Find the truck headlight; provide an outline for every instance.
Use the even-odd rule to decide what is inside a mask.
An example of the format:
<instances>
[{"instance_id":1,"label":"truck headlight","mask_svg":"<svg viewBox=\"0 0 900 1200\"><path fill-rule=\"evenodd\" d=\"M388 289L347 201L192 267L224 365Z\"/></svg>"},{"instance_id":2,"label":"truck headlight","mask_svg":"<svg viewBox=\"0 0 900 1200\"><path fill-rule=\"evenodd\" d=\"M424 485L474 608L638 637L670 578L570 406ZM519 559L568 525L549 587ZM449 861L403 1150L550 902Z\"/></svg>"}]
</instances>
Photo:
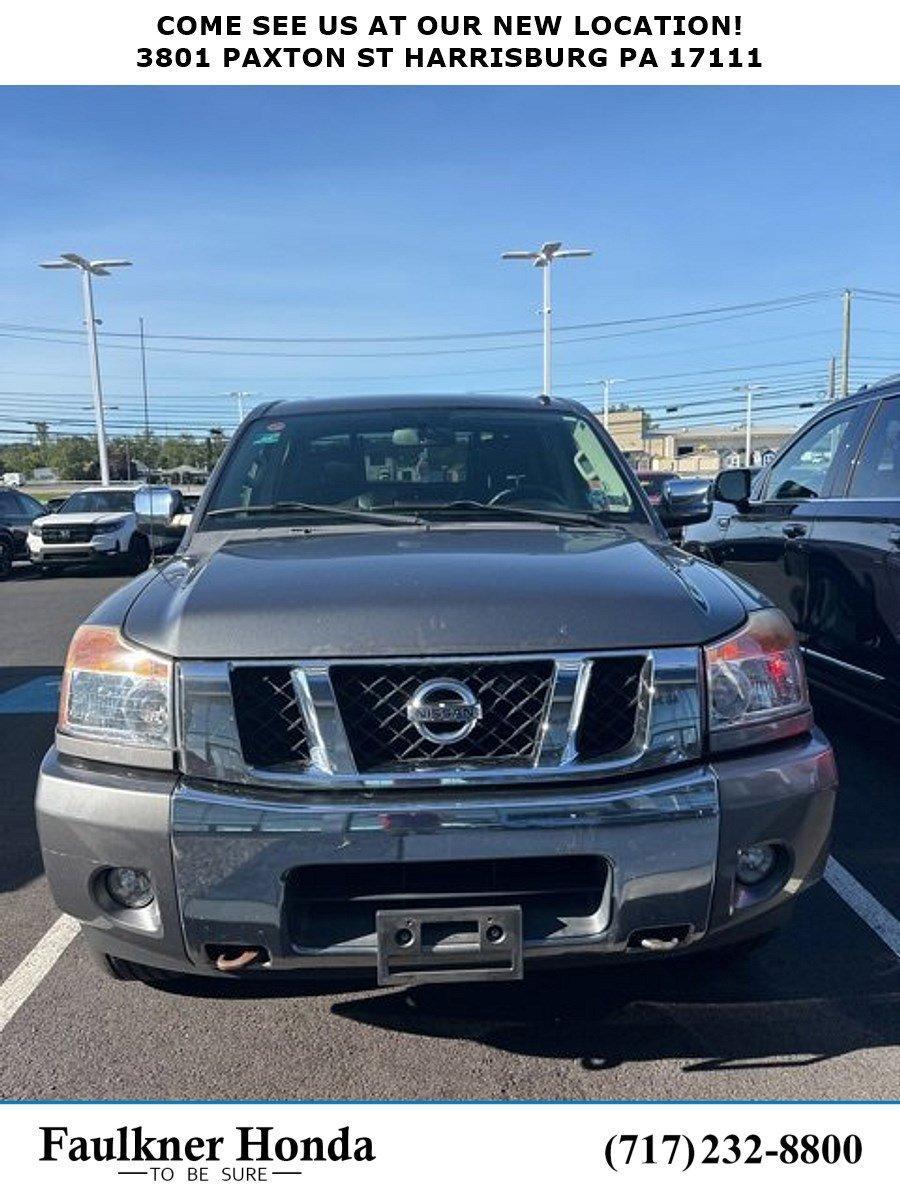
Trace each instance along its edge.
<instances>
[{"instance_id":1,"label":"truck headlight","mask_svg":"<svg viewBox=\"0 0 900 1200\"><path fill-rule=\"evenodd\" d=\"M121 518L113 521L98 523L94 528L93 536L100 534L105 534L117 531L122 529L125 523L125 518Z\"/></svg>"},{"instance_id":2,"label":"truck headlight","mask_svg":"<svg viewBox=\"0 0 900 1200\"><path fill-rule=\"evenodd\" d=\"M147 748L167 748L172 746L172 662L167 659L125 642L115 627L83 625L76 632L69 649L61 687L59 717L59 731L73 736Z\"/></svg>"},{"instance_id":3,"label":"truck headlight","mask_svg":"<svg viewBox=\"0 0 900 1200\"><path fill-rule=\"evenodd\" d=\"M33 523L29 529L29 533L33 536L39 538L41 537L42 530L40 525Z\"/></svg>"},{"instance_id":4,"label":"truck headlight","mask_svg":"<svg viewBox=\"0 0 900 1200\"><path fill-rule=\"evenodd\" d=\"M710 734L807 711L809 706L805 674L795 632L787 618L778 609L763 609L752 613L747 623L736 633L705 649Z\"/></svg>"}]
</instances>

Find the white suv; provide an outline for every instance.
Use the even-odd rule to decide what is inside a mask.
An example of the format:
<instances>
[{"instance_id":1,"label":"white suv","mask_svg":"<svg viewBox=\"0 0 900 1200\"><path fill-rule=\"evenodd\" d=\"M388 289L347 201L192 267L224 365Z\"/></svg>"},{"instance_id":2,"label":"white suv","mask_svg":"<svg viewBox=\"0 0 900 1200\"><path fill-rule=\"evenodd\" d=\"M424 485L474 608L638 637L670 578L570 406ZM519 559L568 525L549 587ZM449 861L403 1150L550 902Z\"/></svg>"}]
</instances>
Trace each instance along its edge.
<instances>
[{"instance_id":1,"label":"white suv","mask_svg":"<svg viewBox=\"0 0 900 1200\"><path fill-rule=\"evenodd\" d=\"M146 569L150 561L150 544L145 534L138 530L134 507L136 487L90 487L73 493L56 513L41 517L32 524L27 538L30 560L48 575L66 566L77 563L108 561L127 568L136 573Z\"/></svg>"}]
</instances>

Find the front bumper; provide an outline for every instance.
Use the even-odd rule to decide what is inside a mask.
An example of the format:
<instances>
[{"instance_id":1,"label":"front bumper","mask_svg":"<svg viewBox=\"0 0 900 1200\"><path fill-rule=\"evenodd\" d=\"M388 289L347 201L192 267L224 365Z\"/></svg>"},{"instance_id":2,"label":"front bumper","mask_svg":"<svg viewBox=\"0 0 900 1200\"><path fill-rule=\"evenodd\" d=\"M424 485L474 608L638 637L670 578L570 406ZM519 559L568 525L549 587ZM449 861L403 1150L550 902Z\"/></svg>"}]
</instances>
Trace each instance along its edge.
<instances>
[{"instance_id":1,"label":"front bumper","mask_svg":"<svg viewBox=\"0 0 900 1200\"><path fill-rule=\"evenodd\" d=\"M123 553L119 535L114 531L107 533L97 533L87 542L47 542L31 533L27 534L27 548L30 559L35 565L74 562L86 562L97 561L117 556Z\"/></svg>"},{"instance_id":2,"label":"front bumper","mask_svg":"<svg viewBox=\"0 0 900 1200\"><path fill-rule=\"evenodd\" d=\"M649 930L680 930L678 951L735 938L779 919L796 895L821 877L827 850L837 780L831 748L818 731L775 748L637 780L524 789L486 788L460 796L436 791L387 796L377 793L275 795L196 785L172 775L91 764L49 752L41 769L37 797L38 821L48 879L59 907L81 920L94 947L103 953L175 971L216 975L211 956L222 946L259 946L267 960L259 971L339 967L375 970L375 933L337 920L306 924L297 915L297 879L381 864L432 864L433 873L450 862L480 863L527 859L604 864L596 909L544 914L526 925L524 952L526 962L641 956L637 935ZM104 867L141 866L152 875L157 899L144 910L114 909L97 881ZM751 891L735 885L734 866L739 848L763 840L779 846L781 867L768 882Z\"/></svg>"}]
</instances>

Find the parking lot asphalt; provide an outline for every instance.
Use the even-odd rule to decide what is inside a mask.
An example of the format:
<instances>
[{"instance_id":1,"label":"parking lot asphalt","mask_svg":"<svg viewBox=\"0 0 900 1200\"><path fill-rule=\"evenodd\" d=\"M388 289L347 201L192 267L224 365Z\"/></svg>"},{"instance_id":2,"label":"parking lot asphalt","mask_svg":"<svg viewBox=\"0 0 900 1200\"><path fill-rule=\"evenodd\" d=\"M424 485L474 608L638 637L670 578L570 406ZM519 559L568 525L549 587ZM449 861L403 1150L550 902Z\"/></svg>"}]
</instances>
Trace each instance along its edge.
<instances>
[{"instance_id":1,"label":"parking lot asphalt","mask_svg":"<svg viewBox=\"0 0 900 1200\"><path fill-rule=\"evenodd\" d=\"M108 980L97 972L77 936L0 1032L0 1096L7 1098L206 1098L793 1099L898 1098L900 1088L900 960L877 921L900 918L900 741L895 730L820 701L816 714L836 745L841 778L833 857L851 876L865 902L854 909L825 882L802 898L793 924L765 947L725 968L691 960L533 975L518 985L433 986L385 991L336 990L334 982L279 985L265 990L229 980L190 982L166 990ZM122 580L78 572L47 580L20 567L0 589L0 789L3 805L0 876L0 980L7 980L58 918L43 877L33 815L34 781L41 756L53 738L55 687L74 626Z\"/></svg>"}]
</instances>

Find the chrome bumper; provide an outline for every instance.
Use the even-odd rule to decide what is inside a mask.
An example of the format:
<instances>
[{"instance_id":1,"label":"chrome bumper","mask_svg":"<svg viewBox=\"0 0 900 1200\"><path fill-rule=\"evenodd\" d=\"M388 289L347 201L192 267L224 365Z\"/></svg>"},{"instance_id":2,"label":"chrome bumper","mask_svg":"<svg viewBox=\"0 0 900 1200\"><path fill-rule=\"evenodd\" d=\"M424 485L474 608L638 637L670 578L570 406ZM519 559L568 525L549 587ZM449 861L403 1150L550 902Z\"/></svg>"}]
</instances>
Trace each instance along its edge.
<instances>
[{"instance_id":1,"label":"chrome bumper","mask_svg":"<svg viewBox=\"0 0 900 1200\"><path fill-rule=\"evenodd\" d=\"M539 790L491 788L449 797L448 792L353 793L325 801L321 793L254 795L180 781L177 777L81 763L49 753L42 768L36 800L48 878L59 906L82 921L95 947L109 954L175 970L212 974L210 946L251 945L263 947L269 960L264 970L333 967L375 969L375 936L313 947L299 942L288 912L290 880L298 868L536 857L596 856L608 866L605 901L589 924L570 923L524 945L525 961L568 957L631 955L634 932L661 927L683 927L685 948L778 908L819 877L825 860L836 781L830 746L816 733L795 743L714 765L679 769L651 779L598 784L572 783ZM749 898L734 887L733 868L738 847L765 838L784 846L789 867L768 891ZM117 913L97 899L96 874L110 865L142 866L151 872L158 897L148 909Z\"/></svg>"}]
</instances>

